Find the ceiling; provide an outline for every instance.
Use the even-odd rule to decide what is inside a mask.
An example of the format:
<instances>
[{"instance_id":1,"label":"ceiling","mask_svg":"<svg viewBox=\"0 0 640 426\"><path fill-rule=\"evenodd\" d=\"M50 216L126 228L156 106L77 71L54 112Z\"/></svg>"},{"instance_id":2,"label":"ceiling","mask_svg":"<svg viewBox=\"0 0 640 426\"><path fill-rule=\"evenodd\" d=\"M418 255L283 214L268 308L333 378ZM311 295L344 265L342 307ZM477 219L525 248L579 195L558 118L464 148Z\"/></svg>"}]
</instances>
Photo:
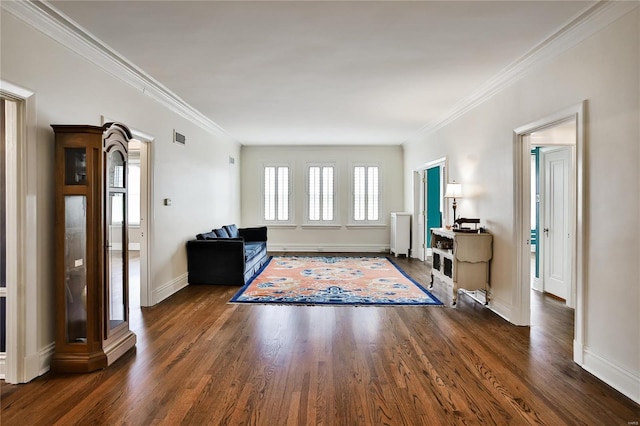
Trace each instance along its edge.
<instances>
[{"instance_id":1,"label":"ceiling","mask_svg":"<svg viewBox=\"0 0 640 426\"><path fill-rule=\"evenodd\" d=\"M52 5L218 125L242 144L401 144L417 134L420 130L444 119L461 102L494 76L551 36L595 2L577 1L410 1L256 1L51 1Z\"/></svg>"}]
</instances>

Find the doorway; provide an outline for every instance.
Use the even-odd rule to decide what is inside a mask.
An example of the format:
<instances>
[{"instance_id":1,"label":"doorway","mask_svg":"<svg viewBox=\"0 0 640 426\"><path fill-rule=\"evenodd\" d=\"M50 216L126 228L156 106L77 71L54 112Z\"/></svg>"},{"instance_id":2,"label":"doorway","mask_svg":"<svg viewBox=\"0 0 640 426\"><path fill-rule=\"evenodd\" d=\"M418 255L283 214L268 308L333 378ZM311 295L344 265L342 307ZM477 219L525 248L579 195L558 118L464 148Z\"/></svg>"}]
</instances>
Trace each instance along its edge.
<instances>
[{"instance_id":1,"label":"doorway","mask_svg":"<svg viewBox=\"0 0 640 426\"><path fill-rule=\"evenodd\" d=\"M530 139L532 145L531 196L531 237L532 259L531 265L532 289L554 297L572 308L575 299L571 285L572 279L571 263L573 234L573 219L575 215L575 185L573 160L575 156L576 123L574 118L563 123L532 133Z\"/></svg>"},{"instance_id":2,"label":"doorway","mask_svg":"<svg viewBox=\"0 0 640 426\"><path fill-rule=\"evenodd\" d=\"M149 249L150 245L151 213L151 182L150 151L153 138L131 130L134 137L130 142L128 173L130 181L129 206L129 243L130 257L129 261L130 303L130 308L139 310L140 307L147 307L153 304L149 279L150 257Z\"/></svg>"},{"instance_id":3,"label":"doorway","mask_svg":"<svg viewBox=\"0 0 640 426\"><path fill-rule=\"evenodd\" d=\"M512 322L519 325L531 325L531 294L532 288L550 293L555 292L549 282L549 276L560 272L566 280L564 291L566 305L574 308L574 362L583 365L583 302L582 298L583 216L583 199L584 113L584 102L540 120L514 130L515 202L514 220L517 249L516 262L516 272L519 282L515 289L513 316ZM531 170L537 162L532 160L532 147L538 152L538 174ZM531 262L534 243L538 261ZM537 265L539 282L535 282L535 271ZM537 177L537 186L531 181ZM559 136L563 131L565 136Z\"/></svg>"},{"instance_id":4,"label":"doorway","mask_svg":"<svg viewBox=\"0 0 640 426\"><path fill-rule=\"evenodd\" d=\"M132 319L139 317L140 307L153 306L151 284L149 280L151 263L150 255L152 220L153 193L152 188L153 177L152 158L152 144L155 140L154 136L133 128L129 127L133 137L129 143L129 160L127 167L130 188L128 204L129 260L129 300ZM118 121L102 115L102 123Z\"/></svg>"},{"instance_id":5,"label":"doorway","mask_svg":"<svg viewBox=\"0 0 640 426\"><path fill-rule=\"evenodd\" d=\"M445 169L444 164L439 164L425 170L425 235L427 257L431 255L431 229L443 227L444 185L444 177Z\"/></svg>"},{"instance_id":6,"label":"doorway","mask_svg":"<svg viewBox=\"0 0 640 426\"><path fill-rule=\"evenodd\" d=\"M422 262L431 255L430 243L431 229L441 227L444 219L444 204L443 191L446 180L446 157L442 157L414 169L414 217L418 218L414 233L414 241L418 241L418 257Z\"/></svg>"},{"instance_id":7,"label":"doorway","mask_svg":"<svg viewBox=\"0 0 640 426\"><path fill-rule=\"evenodd\" d=\"M129 240L128 244L129 256L129 306L130 310L136 310L140 308L140 257L141 241L144 235L141 225L142 217L140 213L141 201L140 193L141 191L140 172L141 142L133 138L129 143L127 168L128 184L128 232Z\"/></svg>"}]
</instances>

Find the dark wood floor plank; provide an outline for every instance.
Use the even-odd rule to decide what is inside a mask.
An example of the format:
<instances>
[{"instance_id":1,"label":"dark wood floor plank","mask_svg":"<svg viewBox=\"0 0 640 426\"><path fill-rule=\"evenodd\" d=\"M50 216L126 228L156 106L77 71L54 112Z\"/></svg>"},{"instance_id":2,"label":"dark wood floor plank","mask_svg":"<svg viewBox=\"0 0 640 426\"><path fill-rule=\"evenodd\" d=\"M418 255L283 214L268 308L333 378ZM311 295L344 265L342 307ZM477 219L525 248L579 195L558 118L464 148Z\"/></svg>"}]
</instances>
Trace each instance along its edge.
<instances>
[{"instance_id":1,"label":"dark wood floor plank","mask_svg":"<svg viewBox=\"0 0 640 426\"><path fill-rule=\"evenodd\" d=\"M425 425L483 424L625 424L640 420L640 407L577 366L572 360L573 311L556 300L532 292L532 327L515 327L462 294L456 307L336 307L278 306L227 304L239 287L211 286L189 286L155 307L131 311L132 327L138 338L137 348L103 371L81 375L47 374L26 385L1 385L1 425L94 424L178 424L335 425L354 424ZM425 287L429 284L428 264L400 257L394 261ZM434 287L435 295L446 301L446 293Z\"/></svg>"}]
</instances>

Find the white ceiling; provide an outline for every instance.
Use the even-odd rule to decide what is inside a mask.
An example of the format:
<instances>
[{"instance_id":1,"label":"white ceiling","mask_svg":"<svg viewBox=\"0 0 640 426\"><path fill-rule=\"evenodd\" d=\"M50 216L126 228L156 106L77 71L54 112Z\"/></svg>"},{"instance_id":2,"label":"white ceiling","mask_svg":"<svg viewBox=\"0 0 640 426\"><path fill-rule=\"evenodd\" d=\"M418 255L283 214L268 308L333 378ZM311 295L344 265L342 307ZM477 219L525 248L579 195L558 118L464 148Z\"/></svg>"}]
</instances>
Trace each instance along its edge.
<instances>
[{"instance_id":1,"label":"white ceiling","mask_svg":"<svg viewBox=\"0 0 640 426\"><path fill-rule=\"evenodd\" d=\"M400 144L415 135L420 129L442 120L458 102L468 97L484 83L554 34L593 3L580 1L444 1L440 2L360 1L256 1L55 1L51 4L210 119L243 144Z\"/></svg>"}]
</instances>

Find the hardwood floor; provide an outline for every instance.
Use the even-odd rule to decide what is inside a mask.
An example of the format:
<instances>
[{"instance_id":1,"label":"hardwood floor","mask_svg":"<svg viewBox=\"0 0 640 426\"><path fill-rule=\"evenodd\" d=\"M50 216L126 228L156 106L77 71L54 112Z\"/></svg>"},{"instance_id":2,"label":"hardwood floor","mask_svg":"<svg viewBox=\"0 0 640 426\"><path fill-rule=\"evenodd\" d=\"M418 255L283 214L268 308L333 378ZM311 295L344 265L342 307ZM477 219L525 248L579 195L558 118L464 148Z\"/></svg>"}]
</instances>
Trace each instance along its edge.
<instances>
[{"instance_id":1,"label":"hardwood floor","mask_svg":"<svg viewBox=\"0 0 640 426\"><path fill-rule=\"evenodd\" d=\"M132 312L132 327L138 337L137 348L105 370L85 375L64 375L48 373L26 385L1 385L1 425L90 424L160 424L351 425L548 424L626 425L640 420L640 407L571 362L573 313L558 302L534 292L534 324L531 328L515 327L463 295L455 307L326 307L243 305L226 304L239 287L209 286L189 286L157 306ZM408 273L426 286L428 266L416 260L393 259Z\"/></svg>"}]
</instances>

